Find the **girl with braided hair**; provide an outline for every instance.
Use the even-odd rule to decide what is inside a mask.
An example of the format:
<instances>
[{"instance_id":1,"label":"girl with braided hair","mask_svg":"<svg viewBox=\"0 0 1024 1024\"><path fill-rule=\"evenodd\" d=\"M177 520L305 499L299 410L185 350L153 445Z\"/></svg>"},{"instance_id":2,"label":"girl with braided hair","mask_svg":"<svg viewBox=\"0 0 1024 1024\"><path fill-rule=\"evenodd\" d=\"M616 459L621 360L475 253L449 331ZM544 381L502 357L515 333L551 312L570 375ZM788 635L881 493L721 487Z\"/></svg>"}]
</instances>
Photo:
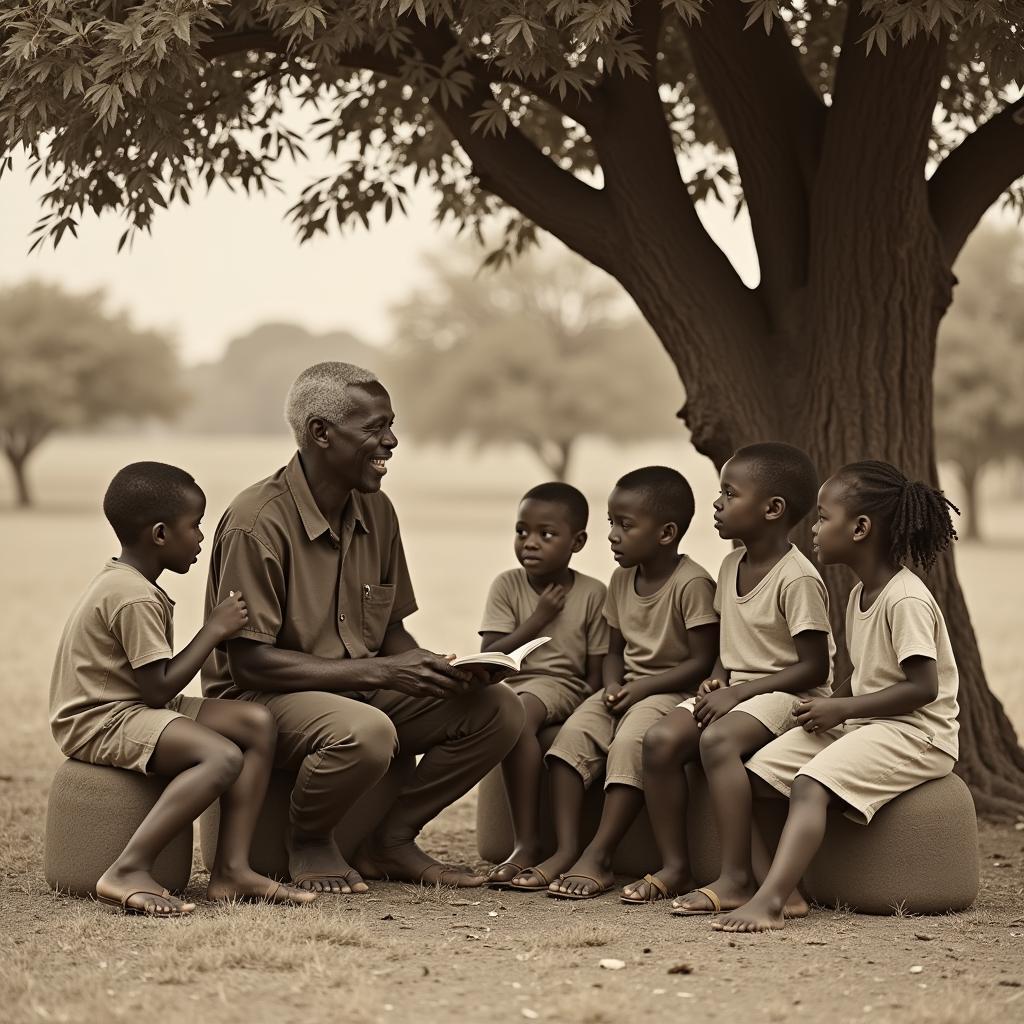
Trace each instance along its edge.
<instances>
[{"instance_id":1,"label":"girl with braided hair","mask_svg":"<svg viewBox=\"0 0 1024 1024\"><path fill-rule=\"evenodd\" d=\"M956 537L949 512L958 511L938 489L908 478L887 462L863 461L844 466L822 486L818 496L818 517L813 529L815 553L822 564L847 564L858 578L846 611L846 639L854 672L830 697L818 697L798 704L793 713L798 726L758 750L745 764L758 793L789 796L789 813L771 868L756 894L744 906L719 918L713 926L719 930L753 932L783 928L785 906L824 839L827 807L837 803L850 819L866 825L881 806L913 787L951 772L958 756L958 675L945 622L932 593L906 563L913 562L926 572Z\"/></svg>"}]
</instances>

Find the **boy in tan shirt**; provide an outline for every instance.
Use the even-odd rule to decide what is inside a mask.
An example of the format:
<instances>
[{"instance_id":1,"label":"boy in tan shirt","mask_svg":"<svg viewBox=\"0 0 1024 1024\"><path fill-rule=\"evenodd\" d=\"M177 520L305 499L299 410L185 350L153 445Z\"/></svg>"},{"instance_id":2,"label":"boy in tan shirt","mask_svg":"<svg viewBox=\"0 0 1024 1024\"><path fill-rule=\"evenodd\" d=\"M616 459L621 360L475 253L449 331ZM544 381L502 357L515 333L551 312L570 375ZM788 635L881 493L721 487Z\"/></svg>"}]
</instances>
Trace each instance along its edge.
<instances>
[{"instance_id":1,"label":"boy in tan shirt","mask_svg":"<svg viewBox=\"0 0 1024 1024\"><path fill-rule=\"evenodd\" d=\"M743 543L722 560L714 604L721 617L721 643L712 678L649 732L645 740L645 785L653 830L663 857L663 868L624 889L624 902L654 901L687 892L673 903L674 912L683 915L709 913L742 904L757 884L750 872L752 790L742 763L751 753L793 726L792 710L801 699L827 694L831 680L832 641L826 588L813 565L789 540L790 533L810 512L817 490L816 472L805 452L784 443L763 443L740 448L721 470L720 495L714 504L716 529L723 538ZM722 852L719 879L692 893L685 830L686 780L683 768L699 754L707 777ZM758 871L767 870L767 858L758 844ZM806 906L794 901L790 914L806 913Z\"/></svg>"},{"instance_id":2,"label":"boy in tan shirt","mask_svg":"<svg viewBox=\"0 0 1024 1024\"><path fill-rule=\"evenodd\" d=\"M958 674L949 637L939 606L921 579L903 565L911 559L927 572L956 536L948 510L958 511L941 492L920 481L912 482L892 465L875 460L845 465L821 487L818 498L818 519L813 531L815 550L822 564L844 564L860 579L850 594L846 618L847 641L853 668L852 676L830 696L801 701L793 715L798 726L756 752L746 766L765 793L790 797L789 814L772 865L760 887L743 906L722 917L714 926L722 930L750 932L783 928L784 907L822 843L829 804L839 804L850 819L867 825L880 807L911 788L951 772L958 756Z\"/></svg>"},{"instance_id":3,"label":"boy in tan shirt","mask_svg":"<svg viewBox=\"0 0 1024 1024\"><path fill-rule=\"evenodd\" d=\"M514 848L508 860L491 870L487 881L494 888L507 888L513 878L538 859L540 852L538 809L544 760L537 734L543 727L563 722L600 685L602 663L608 648L608 626L603 614L606 590L602 582L570 568L570 559L586 544L589 510L585 495L567 483L551 482L534 487L523 496L518 508L513 549L522 568L503 571L490 586L481 626L481 650L510 652L544 634L551 640L530 654L521 674L504 680L521 699L526 721L519 740L502 764L515 835Z\"/></svg>"},{"instance_id":4,"label":"boy in tan shirt","mask_svg":"<svg viewBox=\"0 0 1024 1024\"><path fill-rule=\"evenodd\" d=\"M547 892L551 897L577 900L597 897L613 886L612 855L643 804L642 745L645 732L706 677L718 648L718 617L713 607L714 583L706 571L677 549L693 517L694 501L689 484L677 471L664 467L645 467L620 478L609 498L610 544L618 566L610 581L604 613L610 628L609 652L603 666L604 688L584 701L567 721L546 756L551 781L557 848L551 857L514 878L514 888ZM580 815L585 789L603 775L606 792L599 830L581 854Z\"/></svg>"},{"instance_id":5,"label":"boy in tan shirt","mask_svg":"<svg viewBox=\"0 0 1024 1024\"><path fill-rule=\"evenodd\" d=\"M72 611L59 644L50 686L50 719L53 734L66 757L172 779L118 858L96 883L98 900L128 913L170 917L191 913L195 907L172 896L150 875L155 859L176 834L220 796L222 812L220 842L208 889L210 900L265 899L275 902L304 903L315 897L253 872L248 861L252 833L266 790L277 735L272 718L263 707L183 696L182 691L216 645L236 634L247 622L247 608L239 591L217 606L195 638L175 657L172 653L173 602L156 581L164 570L185 574L199 556L205 496L189 473L163 463L145 462L128 465L115 476L104 497L103 510L122 545L120 557L109 559Z\"/></svg>"}]
</instances>

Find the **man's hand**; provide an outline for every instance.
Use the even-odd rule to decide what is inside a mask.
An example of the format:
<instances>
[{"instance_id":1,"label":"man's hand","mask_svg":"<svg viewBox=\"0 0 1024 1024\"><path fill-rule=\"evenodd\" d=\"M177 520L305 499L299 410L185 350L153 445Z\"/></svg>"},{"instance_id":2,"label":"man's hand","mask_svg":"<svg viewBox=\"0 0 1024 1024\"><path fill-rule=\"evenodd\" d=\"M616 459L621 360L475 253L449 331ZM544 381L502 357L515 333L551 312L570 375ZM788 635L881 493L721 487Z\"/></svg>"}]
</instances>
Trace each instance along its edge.
<instances>
[{"instance_id":1,"label":"man's hand","mask_svg":"<svg viewBox=\"0 0 1024 1024\"><path fill-rule=\"evenodd\" d=\"M731 687L722 686L706 692L702 695L698 692L693 714L699 728L706 728L729 712L741 702L739 693Z\"/></svg>"},{"instance_id":2,"label":"man's hand","mask_svg":"<svg viewBox=\"0 0 1024 1024\"><path fill-rule=\"evenodd\" d=\"M248 612L246 603L240 590L236 591L232 590L227 598L216 605L210 614L206 622L206 628L215 636L217 645L234 636L248 624Z\"/></svg>"},{"instance_id":3,"label":"man's hand","mask_svg":"<svg viewBox=\"0 0 1024 1024\"><path fill-rule=\"evenodd\" d=\"M826 732L845 722L848 716L847 704L844 697L820 697L801 702L794 708L793 715L800 726L810 733Z\"/></svg>"},{"instance_id":4,"label":"man's hand","mask_svg":"<svg viewBox=\"0 0 1024 1024\"><path fill-rule=\"evenodd\" d=\"M711 678L703 681L698 688L696 696L701 697L713 691L724 687L727 685L723 680L716 678Z\"/></svg>"},{"instance_id":5,"label":"man's hand","mask_svg":"<svg viewBox=\"0 0 1024 1024\"><path fill-rule=\"evenodd\" d=\"M450 657L442 656L420 648L416 648L377 660L386 662L385 675L381 688L394 690L415 697L445 698L466 692L472 684L473 676L462 668L453 668L450 664Z\"/></svg>"},{"instance_id":6,"label":"man's hand","mask_svg":"<svg viewBox=\"0 0 1024 1024\"><path fill-rule=\"evenodd\" d=\"M563 609L566 601L567 591L563 585L557 584L548 584L540 594L535 614L542 623L546 625L559 615Z\"/></svg>"}]
</instances>

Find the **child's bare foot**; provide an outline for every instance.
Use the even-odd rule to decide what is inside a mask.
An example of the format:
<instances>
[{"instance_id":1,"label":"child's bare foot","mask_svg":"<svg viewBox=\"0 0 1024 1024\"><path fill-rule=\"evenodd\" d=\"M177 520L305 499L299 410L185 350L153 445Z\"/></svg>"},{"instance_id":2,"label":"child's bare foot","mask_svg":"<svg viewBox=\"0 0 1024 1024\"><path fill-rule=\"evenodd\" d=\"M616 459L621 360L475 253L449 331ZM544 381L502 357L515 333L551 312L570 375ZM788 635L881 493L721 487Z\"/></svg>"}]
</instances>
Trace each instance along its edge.
<instances>
[{"instance_id":1,"label":"child's bare foot","mask_svg":"<svg viewBox=\"0 0 1024 1024\"><path fill-rule=\"evenodd\" d=\"M196 904L180 900L173 896L147 872L140 870L123 870L114 865L103 874L96 884L96 897L103 903L122 907L126 913L143 914L156 917L174 917L187 915L194 911Z\"/></svg>"},{"instance_id":2,"label":"child's bare foot","mask_svg":"<svg viewBox=\"0 0 1024 1024\"><path fill-rule=\"evenodd\" d=\"M289 870L294 886L314 893L359 894L370 891L359 872L350 866L342 856L332 837L301 835L292 830L286 842L289 858Z\"/></svg>"},{"instance_id":3,"label":"child's bare foot","mask_svg":"<svg viewBox=\"0 0 1024 1024\"><path fill-rule=\"evenodd\" d=\"M277 904L305 904L311 902L316 898L316 894L306 889L277 882L270 878L250 869L235 873L225 871L211 877L207 892L207 898L214 902L251 901L264 901Z\"/></svg>"},{"instance_id":4,"label":"child's bare foot","mask_svg":"<svg viewBox=\"0 0 1024 1024\"><path fill-rule=\"evenodd\" d=\"M539 855L539 851L537 847L521 844L516 847L505 861L495 866L487 875L487 884L492 885L508 885L516 876L525 871L528 866L533 864Z\"/></svg>"},{"instance_id":5,"label":"child's bare foot","mask_svg":"<svg viewBox=\"0 0 1024 1024\"><path fill-rule=\"evenodd\" d=\"M411 840L396 846L378 845L367 841L359 850L358 862L367 875L393 881L399 881L425 885L441 885L459 888L475 888L484 885L488 878L469 870L445 865L428 855Z\"/></svg>"},{"instance_id":6,"label":"child's bare foot","mask_svg":"<svg viewBox=\"0 0 1024 1024\"><path fill-rule=\"evenodd\" d=\"M614 885L615 879L610 865L590 855L585 851L579 860L548 886L549 893L582 898L592 898L602 894Z\"/></svg>"},{"instance_id":7,"label":"child's bare foot","mask_svg":"<svg viewBox=\"0 0 1024 1024\"><path fill-rule=\"evenodd\" d=\"M623 890L622 902L650 903L672 898L682 893L690 893L695 883L689 871L680 871L664 867L653 875L626 885Z\"/></svg>"},{"instance_id":8,"label":"child's bare foot","mask_svg":"<svg viewBox=\"0 0 1024 1024\"><path fill-rule=\"evenodd\" d=\"M569 867L575 859L575 854L556 850L554 854L546 860L531 866L514 876L510 884L520 890L528 890L547 891L548 887L554 879L558 878L562 871Z\"/></svg>"},{"instance_id":9,"label":"child's bare foot","mask_svg":"<svg viewBox=\"0 0 1024 1024\"><path fill-rule=\"evenodd\" d=\"M785 916L782 909L772 905L763 897L756 896L741 907L731 911L712 923L712 929L728 932L760 932L783 929L785 925Z\"/></svg>"},{"instance_id":10,"label":"child's bare foot","mask_svg":"<svg viewBox=\"0 0 1024 1024\"><path fill-rule=\"evenodd\" d=\"M709 914L737 909L745 904L753 897L757 887L752 878L749 882L738 882L730 878L720 877L703 888L713 891L717 896L720 906L716 908L707 893L696 890L691 891L673 901L671 909L693 914Z\"/></svg>"}]
</instances>

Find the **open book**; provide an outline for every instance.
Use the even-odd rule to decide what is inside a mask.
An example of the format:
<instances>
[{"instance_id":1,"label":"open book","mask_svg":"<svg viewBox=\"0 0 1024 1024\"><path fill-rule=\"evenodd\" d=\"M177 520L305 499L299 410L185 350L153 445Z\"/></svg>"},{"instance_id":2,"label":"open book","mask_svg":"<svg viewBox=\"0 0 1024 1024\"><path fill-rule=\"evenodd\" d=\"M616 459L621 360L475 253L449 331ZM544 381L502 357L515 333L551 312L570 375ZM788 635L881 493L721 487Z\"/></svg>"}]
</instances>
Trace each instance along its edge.
<instances>
[{"instance_id":1,"label":"open book","mask_svg":"<svg viewBox=\"0 0 1024 1024\"><path fill-rule=\"evenodd\" d=\"M500 652L486 652L455 659L451 664L455 666L474 664L483 664L512 669L517 673L521 669L522 663L529 654L551 639L550 637L538 637L508 654Z\"/></svg>"}]
</instances>

